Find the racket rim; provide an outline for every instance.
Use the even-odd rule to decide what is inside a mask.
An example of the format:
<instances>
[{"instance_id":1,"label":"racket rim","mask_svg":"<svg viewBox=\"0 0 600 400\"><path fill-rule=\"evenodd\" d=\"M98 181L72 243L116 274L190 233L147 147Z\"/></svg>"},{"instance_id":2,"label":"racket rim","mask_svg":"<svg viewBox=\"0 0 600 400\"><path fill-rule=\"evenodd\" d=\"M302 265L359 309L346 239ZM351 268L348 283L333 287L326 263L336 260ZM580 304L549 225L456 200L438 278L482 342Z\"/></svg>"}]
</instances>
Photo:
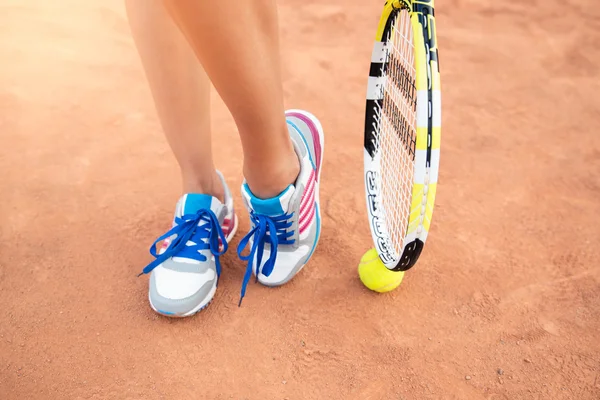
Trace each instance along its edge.
<instances>
[{"instance_id":1,"label":"racket rim","mask_svg":"<svg viewBox=\"0 0 600 400\"><path fill-rule=\"evenodd\" d=\"M410 205L405 230L402 235L401 249L395 249L392 242L392 252L388 250L391 239L385 215L377 215L377 210L382 208L373 201L383 202L381 194L382 188L378 186L380 167L368 168L378 155L376 146L369 148L369 143L376 134L369 124L375 120L373 114L369 109L373 104L369 96L369 88L367 95L367 108L365 118L364 145L364 180L370 231L379 257L389 270L405 271L413 267L421 255L426 239L433 210L439 164L439 138L441 130L441 114L437 119L437 129L434 129L435 109L441 113L441 95L434 96L432 92L439 89L439 73L433 1L387 0L381 15L371 61L371 68L369 74L369 86L371 86L373 77L377 78L377 71L373 66L376 60L376 52L378 44L387 43L392 40L385 37L386 33L390 33L401 12L407 12L410 18L413 37L415 81L427 77L427 126L426 147L427 155L424 166L416 165L417 159L413 157L413 179L411 183ZM418 228L410 227L414 208L416 177L423 169L425 173L422 192L423 203L420 214ZM433 134L437 134L437 157L433 166L430 161L434 144ZM434 191L428 191L430 184L429 177L432 167L435 169ZM422 146L423 138L417 144L419 124L415 125L415 148ZM381 68L382 75L390 60L386 52L386 58ZM425 228L425 219L428 215L429 219ZM381 104L376 102L374 104L381 109ZM422 100L416 106L423 107ZM383 94L378 101L383 103ZM437 88L433 83L437 78ZM419 62L418 57L425 58Z\"/></svg>"}]
</instances>

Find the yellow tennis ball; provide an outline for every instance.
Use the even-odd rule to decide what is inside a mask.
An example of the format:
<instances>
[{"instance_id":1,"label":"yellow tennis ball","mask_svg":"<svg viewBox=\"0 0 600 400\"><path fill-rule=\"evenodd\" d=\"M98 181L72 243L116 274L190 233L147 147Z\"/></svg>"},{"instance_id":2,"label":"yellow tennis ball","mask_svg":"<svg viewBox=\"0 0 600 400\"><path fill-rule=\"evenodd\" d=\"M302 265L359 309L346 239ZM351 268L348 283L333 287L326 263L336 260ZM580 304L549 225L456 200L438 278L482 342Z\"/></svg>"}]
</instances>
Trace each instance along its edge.
<instances>
[{"instance_id":1,"label":"yellow tennis ball","mask_svg":"<svg viewBox=\"0 0 600 400\"><path fill-rule=\"evenodd\" d=\"M361 282L368 288L376 292L382 293L392 291L400 285L404 276L404 271L392 271L385 267L385 266L379 257L376 249L372 248L363 255L358 266L358 271Z\"/></svg>"}]
</instances>

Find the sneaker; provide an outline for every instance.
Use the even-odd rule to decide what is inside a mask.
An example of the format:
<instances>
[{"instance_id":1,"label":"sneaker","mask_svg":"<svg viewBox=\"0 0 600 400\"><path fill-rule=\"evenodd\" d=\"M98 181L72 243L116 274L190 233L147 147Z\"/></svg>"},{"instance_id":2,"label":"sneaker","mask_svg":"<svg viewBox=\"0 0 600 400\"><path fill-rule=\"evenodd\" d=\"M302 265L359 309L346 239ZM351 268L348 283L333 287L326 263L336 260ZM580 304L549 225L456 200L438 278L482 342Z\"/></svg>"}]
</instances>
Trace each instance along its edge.
<instances>
[{"instance_id":1,"label":"sneaker","mask_svg":"<svg viewBox=\"0 0 600 400\"><path fill-rule=\"evenodd\" d=\"M237 228L237 220L234 212L232 195L220 172L218 172L225 190L225 205L211 195L190 193L182 196L177 203L172 229L157 239L151 247L150 252L156 259L147 266L140 275L150 273L149 288L149 299L151 307L158 313L170 317L184 317L192 315L205 308L214 296L221 270L219 257L227 251L228 243L233 237ZM156 245L164 239L162 247L157 254Z\"/></svg>"},{"instance_id":2,"label":"sneaker","mask_svg":"<svg viewBox=\"0 0 600 400\"><path fill-rule=\"evenodd\" d=\"M257 281L267 286L280 286L291 280L304 266L312 256L319 240L321 221L319 202L319 186L324 144L323 130L317 118L308 112L299 110L290 110L285 113L288 129L297 155L300 161L300 172L297 180L276 197L268 199L260 199L253 195L246 182L242 184L242 197L250 216L251 230L240 242L238 248L238 256L248 263L242 286L240 304L245 294L247 285L253 273L256 277ZM247 247L251 248L248 255L242 256Z\"/></svg>"}]
</instances>

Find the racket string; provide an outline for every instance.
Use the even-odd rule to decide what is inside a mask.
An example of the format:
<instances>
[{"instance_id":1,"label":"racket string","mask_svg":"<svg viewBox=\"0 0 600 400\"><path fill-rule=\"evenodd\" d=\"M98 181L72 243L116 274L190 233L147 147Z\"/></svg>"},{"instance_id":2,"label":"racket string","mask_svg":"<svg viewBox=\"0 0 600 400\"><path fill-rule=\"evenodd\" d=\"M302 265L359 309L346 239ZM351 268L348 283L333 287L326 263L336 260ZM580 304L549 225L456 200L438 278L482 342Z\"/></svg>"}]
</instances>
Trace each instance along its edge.
<instances>
[{"instance_id":1,"label":"racket string","mask_svg":"<svg viewBox=\"0 0 600 400\"><path fill-rule=\"evenodd\" d=\"M391 248L395 250L398 259L404 247L404 239L407 232L410 213L413 181L416 138L416 95L413 35L409 12L403 11L397 15L388 38L388 58L384 68L383 100L379 104L376 114L376 128L378 133L375 145L380 155L380 204L391 243Z\"/></svg>"}]
</instances>

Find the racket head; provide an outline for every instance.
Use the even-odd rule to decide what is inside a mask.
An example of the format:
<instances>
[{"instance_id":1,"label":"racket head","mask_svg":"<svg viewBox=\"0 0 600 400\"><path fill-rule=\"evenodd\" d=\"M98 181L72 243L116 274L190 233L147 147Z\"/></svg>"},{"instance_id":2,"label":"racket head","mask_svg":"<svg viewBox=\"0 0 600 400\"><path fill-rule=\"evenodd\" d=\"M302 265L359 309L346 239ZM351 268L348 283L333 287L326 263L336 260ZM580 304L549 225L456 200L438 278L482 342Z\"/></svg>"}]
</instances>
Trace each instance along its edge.
<instances>
[{"instance_id":1,"label":"racket head","mask_svg":"<svg viewBox=\"0 0 600 400\"><path fill-rule=\"evenodd\" d=\"M428 235L433 212L438 178L441 131L441 102L440 81L433 1L388 0L385 4L380 20L372 53L367 92L364 140L364 176L369 224L373 241L380 258L387 268L396 271L406 271L415 265L422 251Z\"/></svg>"}]
</instances>

